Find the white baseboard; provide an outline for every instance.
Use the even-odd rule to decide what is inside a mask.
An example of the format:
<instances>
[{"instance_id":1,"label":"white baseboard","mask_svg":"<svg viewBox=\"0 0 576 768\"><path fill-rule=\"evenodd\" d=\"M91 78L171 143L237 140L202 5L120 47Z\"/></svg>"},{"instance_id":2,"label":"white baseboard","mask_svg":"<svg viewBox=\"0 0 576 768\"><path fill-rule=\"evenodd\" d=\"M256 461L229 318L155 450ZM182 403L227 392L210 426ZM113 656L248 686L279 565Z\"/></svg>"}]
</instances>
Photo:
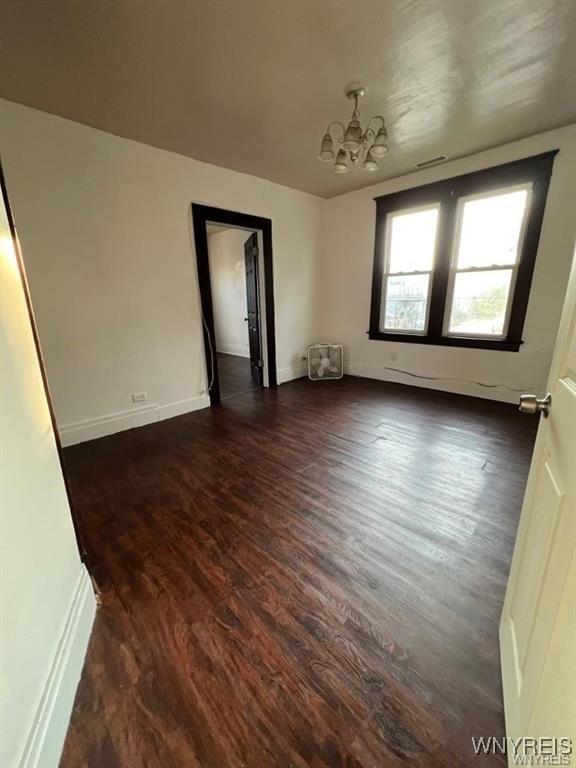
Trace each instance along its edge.
<instances>
[{"instance_id":1,"label":"white baseboard","mask_svg":"<svg viewBox=\"0 0 576 768\"><path fill-rule=\"evenodd\" d=\"M36 714L24 748L22 756L18 763L18 768L57 768L60 758L84 661L96 610L96 602L90 578L86 568L82 565L76 588Z\"/></svg>"},{"instance_id":2,"label":"white baseboard","mask_svg":"<svg viewBox=\"0 0 576 768\"><path fill-rule=\"evenodd\" d=\"M109 414L99 417L62 425L58 429L61 440L63 446L69 446L113 434L118 432L153 423L210 406L210 397L205 394L196 397L165 405L151 404L120 412Z\"/></svg>"},{"instance_id":3,"label":"white baseboard","mask_svg":"<svg viewBox=\"0 0 576 768\"><path fill-rule=\"evenodd\" d=\"M247 345L227 344L218 344L216 348L217 353L227 354L249 358L250 354L249 348Z\"/></svg>"},{"instance_id":4,"label":"white baseboard","mask_svg":"<svg viewBox=\"0 0 576 768\"><path fill-rule=\"evenodd\" d=\"M279 384L294 380L308 375L308 368L307 363L302 363L302 364L291 366L277 370L277 380Z\"/></svg>"},{"instance_id":5,"label":"white baseboard","mask_svg":"<svg viewBox=\"0 0 576 768\"><path fill-rule=\"evenodd\" d=\"M473 382L459 381L450 379L434 380L426 379L386 369L382 367L368 364L350 362L345 364L345 373L349 375L404 384L417 387L442 391L509 403L518 403L520 392L516 393L501 386L494 387L490 386L482 386ZM522 390L528 392L532 391L529 386ZM493 382L486 382L487 385L491 385Z\"/></svg>"}]
</instances>

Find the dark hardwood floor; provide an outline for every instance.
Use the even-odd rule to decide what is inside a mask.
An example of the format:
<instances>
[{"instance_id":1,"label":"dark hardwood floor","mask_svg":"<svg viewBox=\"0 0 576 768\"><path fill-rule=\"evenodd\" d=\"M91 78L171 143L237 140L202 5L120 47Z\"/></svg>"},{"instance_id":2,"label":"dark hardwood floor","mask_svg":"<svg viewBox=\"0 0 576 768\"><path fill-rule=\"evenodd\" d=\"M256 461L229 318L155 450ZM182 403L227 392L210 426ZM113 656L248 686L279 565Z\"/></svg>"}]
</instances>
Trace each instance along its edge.
<instances>
[{"instance_id":1,"label":"dark hardwood floor","mask_svg":"<svg viewBox=\"0 0 576 768\"><path fill-rule=\"evenodd\" d=\"M250 391L257 388L251 376L250 359L245 357L221 353L217 353L218 369L220 384L221 397L225 398Z\"/></svg>"},{"instance_id":2,"label":"dark hardwood floor","mask_svg":"<svg viewBox=\"0 0 576 768\"><path fill-rule=\"evenodd\" d=\"M260 389L225 401L219 406L67 449L65 455L74 500L88 544L89 560L102 597L60 767L66 768L360 768L504 766L503 758L473 755L471 736L503 736L498 643L498 623L537 422L510 406L408 387L345 377L341 381L314 383L302 380L271 390Z\"/></svg>"}]
</instances>

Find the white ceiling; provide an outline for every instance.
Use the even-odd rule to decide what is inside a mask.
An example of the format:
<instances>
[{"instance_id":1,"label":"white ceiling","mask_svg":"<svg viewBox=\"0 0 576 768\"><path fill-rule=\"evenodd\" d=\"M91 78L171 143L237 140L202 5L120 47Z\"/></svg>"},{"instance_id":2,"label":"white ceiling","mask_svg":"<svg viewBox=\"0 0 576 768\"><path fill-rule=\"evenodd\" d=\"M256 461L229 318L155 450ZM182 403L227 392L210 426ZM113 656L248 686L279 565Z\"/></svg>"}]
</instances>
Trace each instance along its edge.
<instances>
[{"instance_id":1,"label":"white ceiling","mask_svg":"<svg viewBox=\"0 0 576 768\"><path fill-rule=\"evenodd\" d=\"M120 135L327 197L411 171L417 162L442 154L455 157L576 121L576 3L571 0L190 0L81 0L13 0L0 3L3 61L0 90L4 97ZM361 80L370 90L361 104L363 118L382 112L389 125L391 152L376 175L359 169L339 177L316 159L323 130L331 119L347 119L351 105L342 92L350 80Z\"/></svg>"}]
</instances>

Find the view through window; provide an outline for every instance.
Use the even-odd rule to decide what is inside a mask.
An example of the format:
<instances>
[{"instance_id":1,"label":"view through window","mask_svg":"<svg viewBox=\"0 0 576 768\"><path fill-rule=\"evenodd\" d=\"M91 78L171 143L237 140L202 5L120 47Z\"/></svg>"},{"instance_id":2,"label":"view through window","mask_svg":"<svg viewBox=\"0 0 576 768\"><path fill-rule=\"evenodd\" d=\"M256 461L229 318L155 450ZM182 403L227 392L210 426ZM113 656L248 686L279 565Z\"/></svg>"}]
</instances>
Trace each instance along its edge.
<instances>
[{"instance_id":1,"label":"view through window","mask_svg":"<svg viewBox=\"0 0 576 768\"><path fill-rule=\"evenodd\" d=\"M385 293L384 304L384 328L391 330L421 332L425 330L427 319L427 310L436 238L438 215L438 205L434 207L391 214L389 228L389 238L387 243Z\"/></svg>"}]
</instances>

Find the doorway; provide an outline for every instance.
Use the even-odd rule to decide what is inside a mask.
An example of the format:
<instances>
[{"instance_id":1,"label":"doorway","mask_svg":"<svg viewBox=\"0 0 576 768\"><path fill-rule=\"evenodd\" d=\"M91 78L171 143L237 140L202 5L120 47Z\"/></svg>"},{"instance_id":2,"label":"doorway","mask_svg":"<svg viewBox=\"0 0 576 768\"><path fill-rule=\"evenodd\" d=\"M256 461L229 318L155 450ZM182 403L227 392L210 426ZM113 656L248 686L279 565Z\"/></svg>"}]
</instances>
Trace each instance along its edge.
<instances>
[{"instance_id":1,"label":"doorway","mask_svg":"<svg viewBox=\"0 0 576 768\"><path fill-rule=\"evenodd\" d=\"M197 260L209 394L212 406L223 399L264 386L275 387L277 382L276 377L271 220L197 204L192 204L192 214Z\"/></svg>"},{"instance_id":2,"label":"doorway","mask_svg":"<svg viewBox=\"0 0 576 768\"><path fill-rule=\"evenodd\" d=\"M263 385L264 351L262 341L263 331L260 308L259 272L260 232L207 223L208 250L215 335L215 353L219 376L220 394L222 399L256 389Z\"/></svg>"}]
</instances>

